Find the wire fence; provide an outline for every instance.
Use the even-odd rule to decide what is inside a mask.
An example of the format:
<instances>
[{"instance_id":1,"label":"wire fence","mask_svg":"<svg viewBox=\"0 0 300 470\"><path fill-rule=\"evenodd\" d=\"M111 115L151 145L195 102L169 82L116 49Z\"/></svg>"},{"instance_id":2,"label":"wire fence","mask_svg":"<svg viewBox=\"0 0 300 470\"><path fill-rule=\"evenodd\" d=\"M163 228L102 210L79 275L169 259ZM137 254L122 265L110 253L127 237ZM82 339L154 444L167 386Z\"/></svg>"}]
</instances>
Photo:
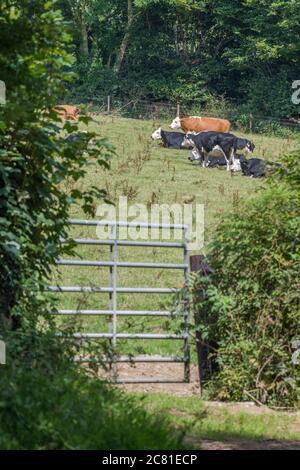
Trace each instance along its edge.
<instances>
[{"instance_id":1,"label":"wire fence","mask_svg":"<svg viewBox=\"0 0 300 470\"><path fill-rule=\"evenodd\" d=\"M233 128L242 132L267 133L271 133L281 135L287 135L300 132L300 121L289 119L280 119L275 117L254 115L245 113L238 113L232 110L198 109L193 108L183 103L175 104L164 102L149 102L141 100L133 100L126 102L115 101L109 96L101 101L97 101L97 103L90 103L86 106L88 111L92 115L108 115L145 120L152 120L156 122L171 120L177 115L184 116L193 115L210 116L229 119L231 121Z\"/></svg>"}]
</instances>

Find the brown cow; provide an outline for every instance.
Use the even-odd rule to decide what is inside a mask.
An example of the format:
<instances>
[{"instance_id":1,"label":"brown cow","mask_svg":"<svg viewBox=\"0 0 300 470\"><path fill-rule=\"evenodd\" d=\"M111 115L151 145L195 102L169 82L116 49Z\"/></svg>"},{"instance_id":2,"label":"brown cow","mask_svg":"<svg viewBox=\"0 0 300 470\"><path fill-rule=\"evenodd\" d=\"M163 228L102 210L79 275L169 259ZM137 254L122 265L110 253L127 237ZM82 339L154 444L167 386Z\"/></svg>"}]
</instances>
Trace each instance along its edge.
<instances>
[{"instance_id":1,"label":"brown cow","mask_svg":"<svg viewBox=\"0 0 300 470\"><path fill-rule=\"evenodd\" d=\"M192 132L201 133L199 132L211 131L229 133L231 126L230 121L224 119L204 117L189 116L189 117L178 118L180 117L175 118L170 126L173 129L182 128L184 133Z\"/></svg>"},{"instance_id":2,"label":"brown cow","mask_svg":"<svg viewBox=\"0 0 300 470\"><path fill-rule=\"evenodd\" d=\"M58 105L53 108L53 109L57 114L62 121L67 120L69 120L76 121L78 116L79 111L80 111L78 107L71 105Z\"/></svg>"}]
</instances>

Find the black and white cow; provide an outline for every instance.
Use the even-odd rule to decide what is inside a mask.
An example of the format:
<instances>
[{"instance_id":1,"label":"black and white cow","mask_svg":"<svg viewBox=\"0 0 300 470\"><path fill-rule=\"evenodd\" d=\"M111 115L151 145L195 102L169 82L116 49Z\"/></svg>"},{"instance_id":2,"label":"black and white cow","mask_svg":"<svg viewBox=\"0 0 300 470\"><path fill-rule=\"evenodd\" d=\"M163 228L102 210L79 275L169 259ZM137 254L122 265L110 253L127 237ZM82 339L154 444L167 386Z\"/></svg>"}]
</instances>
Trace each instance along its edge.
<instances>
[{"instance_id":1,"label":"black and white cow","mask_svg":"<svg viewBox=\"0 0 300 470\"><path fill-rule=\"evenodd\" d=\"M243 175L248 177L259 178L267 176L275 171L282 166L278 163L269 161L258 158L251 158L253 159L245 160L242 164L242 169Z\"/></svg>"},{"instance_id":2,"label":"black and white cow","mask_svg":"<svg viewBox=\"0 0 300 470\"><path fill-rule=\"evenodd\" d=\"M255 145L247 139L241 139L232 134L211 132L203 132L205 133L191 134L187 134L185 139L182 145L185 147L189 144L190 146L194 141L194 148L193 152L195 156L198 154L198 158L190 158L190 160L198 159L200 165L201 163L203 167L208 166L208 155L220 156L224 156L228 170L237 171L241 170L239 162L235 162L236 151L239 150L246 153L254 152Z\"/></svg>"},{"instance_id":3,"label":"black and white cow","mask_svg":"<svg viewBox=\"0 0 300 470\"><path fill-rule=\"evenodd\" d=\"M185 137L182 146L186 148L192 145L196 148L199 154L199 163L204 167L208 167L208 155L216 150L220 150L224 156L226 161L227 168L228 172L233 164L237 150L237 137L231 134L214 132L202 132L204 133L194 134L188 133Z\"/></svg>"},{"instance_id":4,"label":"black and white cow","mask_svg":"<svg viewBox=\"0 0 300 470\"><path fill-rule=\"evenodd\" d=\"M227 166L227 163L225 157L219 154L215 156L214 157L215 151L212 156L211 154L208 157L208 163L207 167L210 168L221 168ZM230 169L235 172L241 171L241 162L245 160L245 156L243 155L236 155L234 164L232 165ZM198 153L197 149L193 149L189 154L188 159L190 161L198 161L200 158L199 151Z\"/></svg>"},{"instance_id":5,"label":"black and white cow","mask_svg":"<svg viewBox=\"0 0 300 470\"><path fill-rule=\"evenodd\" d=\"M170 132L162 130L162 128L160 128L153 132L152 136L150 137L154 140L162 140L163 144L164 147L174 149L184 149L183 145L182 144L184 140L185 134L184 134L180 132Z\"/></svg>"},{"instance_id":6,"label":"black and white cow","mask_svg":"<svg viewBox=\"0 0 300 470\"><path fill-rule=\"evenodd\" d=\"M253 153L255 149L255 144L249 140L248 139L244 139L237 137L237 149L242 152L247 154L248 153Z\"/></svg>"},{"instance_id":7,"label":"black and white cow","mask_svg":"<svg viewBox=\"0 0 300 470\"><path fill-rule=\"evenodd\" d=\"M237 150L244 153L245 154L249 153L253 153L255 147L254 143L247 139L244 139L237 137ZM220 157L222 161L225 161L222 150L217 148L210 153L211 156ZM199 160L200 156L196 148L194 148L194 149L190 154L191 158L190 159L189 157L190 161Z\"/></svg>"},{"instance_id":8,"label":"black and white cow","mask_svg":"<svg viewBox=\"0 0 300 470\"><path fill-rule=\"evenodd\" d=\"M263 160L259 158L253 158L251 159L243 161L241 165L242 172L244 176L259 178L266 176L266 162Z\"/></svg>"}]
</instances>

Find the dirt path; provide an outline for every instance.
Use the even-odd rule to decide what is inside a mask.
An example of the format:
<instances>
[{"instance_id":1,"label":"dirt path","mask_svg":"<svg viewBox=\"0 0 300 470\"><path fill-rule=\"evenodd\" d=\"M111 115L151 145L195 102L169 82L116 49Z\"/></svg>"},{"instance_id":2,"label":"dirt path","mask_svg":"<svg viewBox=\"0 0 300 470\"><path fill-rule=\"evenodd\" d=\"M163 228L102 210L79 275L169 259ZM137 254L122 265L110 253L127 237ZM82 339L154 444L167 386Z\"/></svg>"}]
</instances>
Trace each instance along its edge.
<instances>
[{"instance_id":1,"label":"dirt path","mask_svg":"<svg viewBox=\"0 0 300 470\"><path fill-rule=\"evenodd\" d=\"M209 440L204 440L196 442L197 441L191 442L195 448L200 448L203 450L300 450L300 441L282 441L268 440L262 441L240 440L217 441Z\"/></svg>"},{"instance_id":2,"label":"dirt path","mask_svg":"<svg viewBox=\"0 0 300 470\"><path fill-rule=\"evenodd\" d=\"M137 377L143 380L150 378L156 379L160 379L168 381L183 381L183 364L164 364L156 363L152 364L142 363L133 365L123 364L119 365L119 377L129 381ZM128 392L155 393L165 393L178 396L191 396L200 394L199 378L197 366L191 365L191 379L190 383L128 383L120 385L120 388Z\"/></svg>"}]
</instances>

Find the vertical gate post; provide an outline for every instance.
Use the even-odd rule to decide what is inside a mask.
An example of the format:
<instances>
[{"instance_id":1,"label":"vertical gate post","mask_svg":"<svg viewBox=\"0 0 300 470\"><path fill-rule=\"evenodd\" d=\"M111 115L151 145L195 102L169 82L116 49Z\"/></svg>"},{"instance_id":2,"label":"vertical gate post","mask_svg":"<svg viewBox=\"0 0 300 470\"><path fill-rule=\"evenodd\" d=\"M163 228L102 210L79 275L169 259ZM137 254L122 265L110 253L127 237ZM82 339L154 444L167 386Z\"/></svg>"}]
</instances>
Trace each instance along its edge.
<instances>
[{"instance_id":1,"label":"vertical gate post","mask_svg":"<svg viewBox=\"0 0 300 470\"><path fill-rule=\"evenodd\" d=\"M117 342L117 272L118 250L118 245L117 241L118 235L118 229L117 224L111 225L111 239L113 240L113 244L110 247L110 261L114 264L109 268L110 274L110 286L112 290L109 294L109 308L113 313L111 317L109 329L109 333L113 334L113 338L110 341L112 348L112 362L110 362L110 369L113 379L116 379L117 373L117 367L115 359L115 353Z\"/></svg>"},{"instance_id":2,"label":"vertical gate post","mask_svg":"<svg viewBox=\"0 0 300 470\"><path fill-rule=\"evenodd\" d=\"M109 286L112 290L113 288L113 266L109 266ZM109 310L113 312L113 292L109 292ZM110 245L109 250L110 248L110 257L109 255L110 262L113 262L114 258L114 245ZM113 333L113 320L112 316L110 316L109 321L109 333ZM110 238L113 239L113 227L111 227L110 230ZM111 349L113 350L113 344L111 338L109 341ZM113 361L109 363L110 369L110 371L112 371Z\"/></svg>"},{"instance_id":3,"label":"vertical gate post","mask_svg":"<svg viewBox=\"0 0 300 470\"><path fill-rule=\"evenodd\" d=\"M117 339L116 334L117 336L117 272L118 250L118 228L116 223L113 227L113 237L114 241L113 250L113 263L114 261L113 270L113 342L114 348L116 347Z\"/></svg>"},{"instance_id":4,"label":"vertical gate post","mask_svg":"<svg viewBox=\"0 0 300 470\"><path fill-rule=\"evenodd\" d=\"M113 284L112 303L113 317L112 321L113 325L112 331L113 335L113 347L114 363L113 372L114 380L117 380L118 371L118 367L115 358L117 342L117 273L118 251L118 227L116 223L112 226L114 246L113 247L113 274L112 272L113 278Z\"/></svg>"},{"instance_id":5,"label":"vertical gate post","mask_svg":"<svg viewBox=\"0 0 300 470\"><path fill-rule=\"evenodd\" d=\"M189 332L190 308L188 295L187 293L187 298L184 299L184 331L186 336L184 342L184 381L188 383L190 382L190 355ZM184 263L188 267L184 269L185 289L188 285L190 268L189 270L190 262L190 258L188 248L188 228L184 228Z\"/></svg>"}]
</instances>

